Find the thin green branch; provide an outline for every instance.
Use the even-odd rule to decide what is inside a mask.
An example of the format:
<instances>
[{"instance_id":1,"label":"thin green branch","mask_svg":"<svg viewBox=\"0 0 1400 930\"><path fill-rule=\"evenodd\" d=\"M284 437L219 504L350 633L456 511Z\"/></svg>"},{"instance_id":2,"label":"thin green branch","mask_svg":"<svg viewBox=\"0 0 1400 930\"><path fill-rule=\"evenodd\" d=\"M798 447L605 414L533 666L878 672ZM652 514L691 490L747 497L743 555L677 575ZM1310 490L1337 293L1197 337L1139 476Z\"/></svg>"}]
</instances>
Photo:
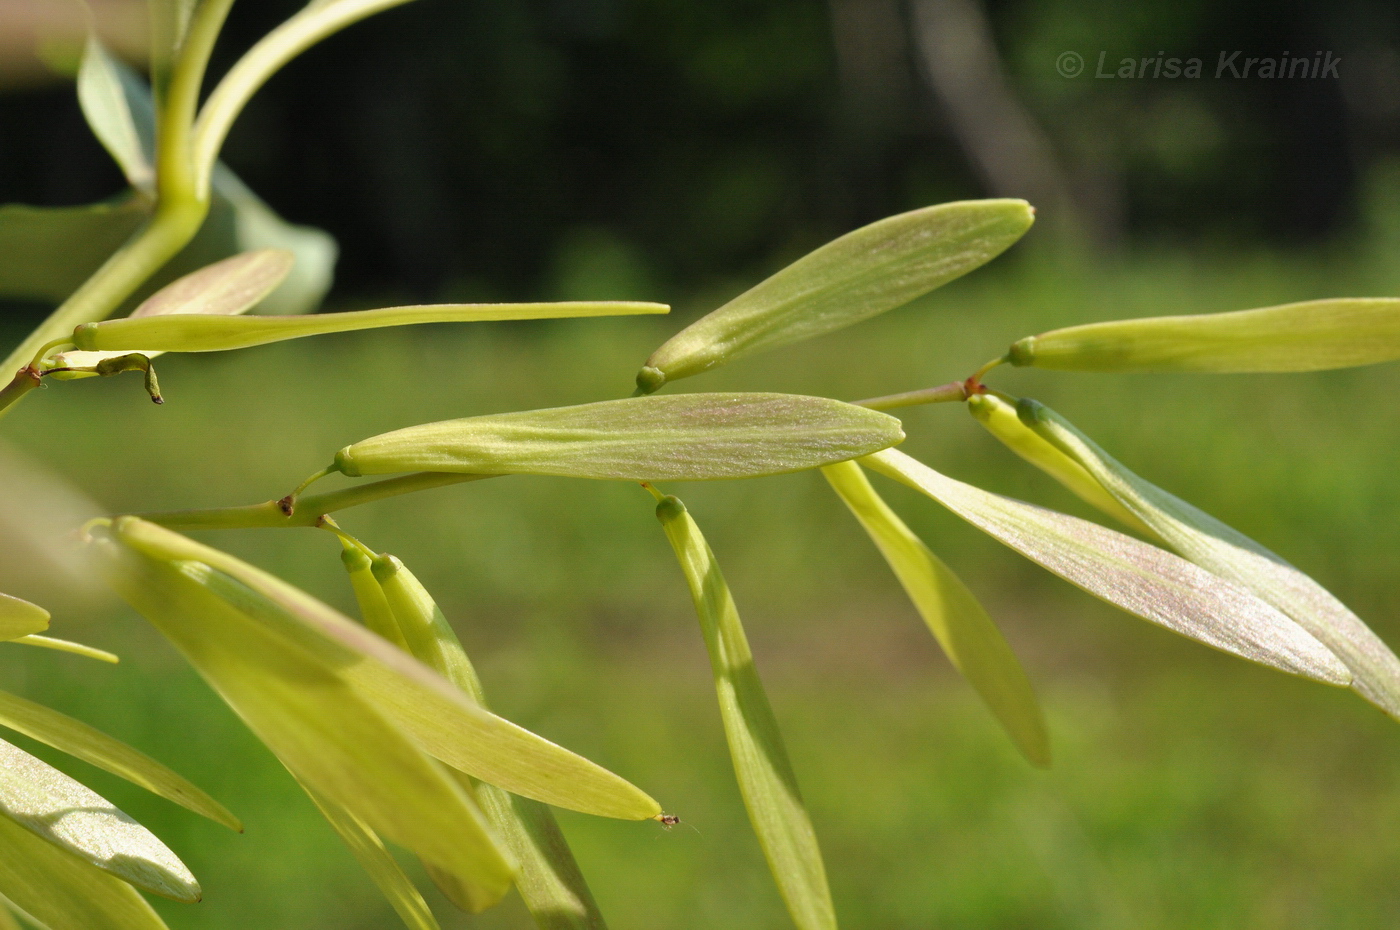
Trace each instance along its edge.
<instances>
[{"instance_id":1,"label":"thin green branch","mask_svg":"<svg viewBox=\"0 0 1400 930\"><path fill-rule=\"evenodd\" d=\"M421 472L307 497L300 500L291 516L284 514L278 499L246 506L135 514L140 518L173 529L218 529L316 527L325 514L399 495L491 477L492 475Z\"/></svg>"},{"instance_id":2,"label":"thin green branch","mask_svg":"<svg viewBox=\"0 0 1400 930\"><path fill-rule=\"evenodd\" d=\"M223 143L233 123L251 97L272 75L306 49L332 34L366 17L410 1L408 0L330 0L304 8L252 47L228 72L209 96L195 126L193 148L197 189L207 195L213 167Z\"/></svg>"},{"instance_id":3,"label":"thin green branch","mask_svg":"<svg viewBox=\"0 0 1400 930\"><path fill-rule=\"evenodd\" d=\"M965 381L956 381L944 385L913 391L850 402L854 405L876 410L886 410L925 404L966 401L968 395Z\"/></svg>"}]
</instances>

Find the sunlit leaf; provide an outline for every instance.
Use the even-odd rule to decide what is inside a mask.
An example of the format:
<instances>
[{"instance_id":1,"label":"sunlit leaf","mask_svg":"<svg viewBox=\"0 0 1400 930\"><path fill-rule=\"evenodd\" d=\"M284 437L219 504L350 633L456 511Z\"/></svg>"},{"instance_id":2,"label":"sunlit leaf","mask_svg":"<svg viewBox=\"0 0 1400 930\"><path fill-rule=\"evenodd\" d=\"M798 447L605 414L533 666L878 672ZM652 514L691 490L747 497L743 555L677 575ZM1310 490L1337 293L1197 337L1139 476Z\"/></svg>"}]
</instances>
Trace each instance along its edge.
<instances>
[{"instance_id":1,"label":"sunlit leaf","mask_svg":"<svg viewBox=\"0 0 1400 930\"><path fill-rule=\"evenodd\" d=\"M139 888L176 900L190 902L200 900L199 884L179 859L150 832L93 791L38 759L0 739L0 813L50 843Z\"/></svg>"},{"instance_id":2,"label":"sunlit leaf","mask_svg":"<svg viewBox=\"0 0 1400 930\"><path fill-rule=\"evenodd\" d=\"M303 787L309 796L389 902L409 930L441 930L422 896L371 827L353 813L304 784Z\"/></svg>"},{"instance_id":3,"label":"sunlit leaf","mask_svg":"<svg viewBox=\"0 0 1400 930\"><path fill-rule=\"evenodd\" d=\"M918 538L873 489L860 466L851 461L824 467L824 475L874 541L951 662L964 675L995 714L1026 758L1038 766L1049 766L1051 755L1044 715L1027 676L1011 648L983 606L961 580Z\"/></svg>"},{"instance_id":4,"label":"sunlit leaf","mask_svg":"<svg viewBox=\"0 0 1400 930\"><path fill-rule=\"evenodd\" d=\"M1226 652L1294 674L1337 685L1348 685L1352 677L1340 660L1307 631L1240 585L1219 577L1175 555L1090 522L1008 498L951 479L895 450L886 450L861 460L865 465L921 491L994 538L1084 590L1128 612Z\"/></svg>"},{"instance_id":5,"label":"sunlit leaf","mask_svg":"<svg viewBox=\"0 0 1400 930\"><path fill-rule=\"evenodd\" d=\"M568 407L481 416L410 427L367 439L339 451L335 467L351 476L417 471L499 474L518 473L618 480L700 480L768 475L807 469L863 455L898 443L904 438L899 421L887 415L824 398L758 393L705 393L615 400Z\"/></svg>"},{"instance_id":6,"label":"sunlit leaf","mask_svg":"<svg viewBox=\"0 0 1400 930\"><path fill-rule=\"evenodd\" d=\"M509 889L514 864L496 847L481 811L453 779L346 683L339 668L274 633L262 617L279 609L272 602L200 561L165 562L110 540L97 544L107 558L108 576L121 595L163 633L297 779L356 814L377 832L447 870L495 888L497 899Z\"/></svg>"},{"instance_id":7,"label":"sunlit leaf","mask_svg":"<svg viewBox=\"0 0 1400 930\"><path fill-rule=\"evenodd\" d=\"M1351 672L1353 689L1393 717L1400 719L1400 659L1350 610L1322 586L1266 548L1204 512L1134 474L1052 410L1032 401L1022 401L1020 408L1028 424L1079 463L1174 550L1209 571L1241 584L1294 620L1333 652Z\"/></svg>"},{"instance_id":8,"label":"sunlit leaf","mask_svg":"<svg viewBox=\"0 0 1400 930\"><path fill-rule=\"evenodd\" d=\"M657 515L675 552L692 595L710 657L723 723L736 776L752 825L791 916L799 930L832 929L837 925L819 847L772 711L758 674L734 601L710 549L683 503L668 495L657 506Z\"/></svg>"},{"instance_id":9,"label":"sunlit leaf","mask_svg":"<svg viewBox=\"0 0 1400 930\"><path fill-rule=\"evenodd\" d=\"M221 351L316 335L426 323L472 322L668 313L667 305L641 302L559 302L514 304L455 304L410 306L361 311L293 316L219 316L178 312L158 316L120 319L80 325L74 332L74 342L83 350L133 350L138 348L182 352Z\"/></svg>"},{"instance_id":10,"label":"sunlit leaf","mask_svg":"<svg viewBox=\"0 0 1400 930\"><path fill-rule=\"evenodd\" d=\"M29 635L10 641L16 644L38 647L72 654L116 665L121 659L116 654L80 643L45 636Z\"/></svg>"},{"instance_id":11,"label":"sunlit leaf","mask_svg":"<svg viewBox=\"0 0 1400 930\"><path fill-rule=\"evenodd\" d=\"M1115 498L1077 462L1020 420L1013 399L992 392L970 396L966 403L971 414L994 436L1020 457L1052 477L1082 500L1150 539L1157 541L1153 531Z\"/></svg>"},{"instance_id":12,"label":"sunlit leaf","mask_svg":"<svg viewBox=\"0 0 1400 930\"><path fill-rule=\"evenodd\" d=\"M7 817L0 816L0 893L51 930L169 930L146 901L133 887L50 843Z\"/></svg>"},{"instance_id":13,"label":"sunlit leaf","mask_svg":"<svg viewBox=\"0 0 1400 930\"><path fill-rule=\"evenodd\" d=\"M82 722L52 709L0 690L0 725L11 729L121 777L147 790L241 833L242 826L237 818L205 792L154 759Z\"/></svg>"},{"instance_id":14,"label":"sunlit leaf","mask_svg":"<svg viewBox=\"0 0 1400 930\"><path fill-rule=\"evenodd\" d=\"M832 332L903 305L993 259L1020 238L1033 223L1033 210L1022 200L984 200L941 204L883 219L843 236L809 254L678 333L652 354L636 380L640 389L648 394L670 381L696 374L739 357Z\"/></svg>"},{"instance_id":15,"label":"sunlit leaf","mask_svg":"<svg viewBox=\"0 0 1400 930\"><path fill-rule=\"evenodd\" d=\"M155 184L154 151L155 116L143 82L128 68L118 63L106 50L95 34L88 36L77 81L77 91L83 114L94 134L121 168L131 186L149 194L153 192Z\"/></svg>"},{"instance_id":16,"label":"sunlit leaf","mask_svg":"<svg viewBox=\"0 0 1400 930\"><path fill-rule=\"evenodd\" d=\"M479 707L438 674L303 591L232 556L136 518L123 517L113 521L113 529L125 543L161 561L189 561L210 565L262 597L254 620L258 629L293 646L322 667L332 668L360 697L408 734L430 755L486 782L553 805L596 815L632 820L653 819L660 811L659 805L633 785L593 763Z\"/></svg>"},{"instance_id":17,"label":"sunlit leaf","mask_svg":"<svg viewBox=\"0 0 1400 930\"><path fill-rule=\"evenodd\" d=\"M539 802L517 797L491 784L477 785L477 797L507 848L515 855L520 865L516 883L522 899L540 926L554 930L603 930L605 923L573 855L550 809ZM373 573L412 654L443 675L475 701L486 706L482 685L458 637L427 590L397 558L385 555L374 560ZM430 867L429 873L448 897L464 909L473 910L470 890ZM361 608L376 609L375 603L361 600Z\"/></svg>"},{"instance_id":18,"label":"sunlit leaf","mask_svg":"<svg viewBox=\"0 0 1400 930\"><path fill-rule=\"evenodd\" d=\"M48 611L32 603L0 592L0 641L15 639L43 631L48 628L50 616Z\"/></svg>"},{"instance_id":19,"label":"sunlit leaf","mask_svg":"<svg viewBox=\"0 0 1400 930\"><path fill-rule=\"evenodd\" d=\"M1008 359L1016 365L1065 370L1108 372L1298 372L1360 366L1400 359L1400 298L1339 298L1304 302L1226 313L1132 319L1069 327L1022 339L1012 346Z\"/></svg>"},{"instance_id":20,"label":"sunlit leaf","mask_svg":"<svg viewBox=\"0 0 1400 930\"><path fill-rule=\"evenodd\" d=\"M166 286L138 306L128 319L190 314L217 316L239 315L254 307L283 281L292 269L294 257L291 252L281 249L262 249L241 253L191 273Z\"/></svg>"}]
</instances>

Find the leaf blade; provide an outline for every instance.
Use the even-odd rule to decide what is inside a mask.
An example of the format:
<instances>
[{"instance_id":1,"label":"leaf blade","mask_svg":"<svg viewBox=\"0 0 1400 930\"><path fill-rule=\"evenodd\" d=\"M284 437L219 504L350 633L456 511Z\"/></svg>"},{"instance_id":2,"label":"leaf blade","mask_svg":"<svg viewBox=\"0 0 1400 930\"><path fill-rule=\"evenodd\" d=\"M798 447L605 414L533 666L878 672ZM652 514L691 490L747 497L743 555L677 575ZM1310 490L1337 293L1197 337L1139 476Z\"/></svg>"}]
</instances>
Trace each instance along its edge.
<instances>
[{"instance_id":1,"label":"leaf blade","mask_svg":"<svg viewBox=\"0 0 1400 930\"><path fill-rule=\"evenodd\" d=\"M45 841L9 818L0 815L0 893L52 930L168 930L167 926L132 886Z\"/></svg>"},{"instance_id":2,"label":"leaf blade","mask_svg":"<svg viewBox=\"0 0 1400 930\"><path fill-rule=\"evenodd\" d=\"M1024 200L984 200L942 204L889 217L842 236L793 263L672 337L650 356L637 380L642 391L650 393L669 381L694 375L733 359L832 332L898 307L991 260L1019 239L1033 222L1033 211Z\"/></svg>"},{"instance_id":3,"label":"leaf blade","mask_svg":"<svg viewBox=\"0 0 1400 930\"><path fill-rule=\"evenodd\" d=\"M88 35L78 75L77 90L82 111L91 130L119 166L131 186L148 194L155 188L154 146L155 116L143 84L130 70L111 56L94 33Z\"/></svg>"},{"instance_id":4,"label":"leaf blade","mask_svg":"<svg viewBox=\"0 0 1400 930\"><path fill-rule=\"evenodd\" d=\"M0 592L0 641L15 640L44 631L49 627L50 613L43 608L17 597Z\"/></svg>"},{"instance_id":5,"label":"leaf blade","mask_svg":"<svg viewBox=\"0 0 1400 930\"><path fill-rule=\"evenodd\" d=\"M633 398L567 407L483 416L410 427L354 443L336 455L337 468L351 476L408 471L423 471L495 474L520 473L613 480L710 480L792 472L848 459L903 441L899 421L883 414L824 398L759 393L739 394L706 393Z\"/></svg>"},{"instance_id":6,"label":"leaf blade","mask_svg":"<svg viewBox=\"0 0 1400 930\"><path fill-rule=\"evenodd\" d=\"M1053 410L1034 402L1022 402L1023 413L1035 430L1078 462L1127 508L1152 527L1156 534L1181 555L1212 572L1239 583L1298 623L1339 657L1352 673L1352 689L1394 718L1400 719L1400 659L1367 625L1321 585L1260 544L1190 504L1134 474Z\"/></svg>"},{"instance_id":7,"label":"leaf blade","mask_svg":"<svg viewBox=\"0 0 1400 930\"><path fill-rule=\"evenodd\" d=\"M951 662L972 685L1022 753L1034 766L1049 767L1051 753L1044 715L1028 677L1011 648L983 606L961 580L909 528L873 489L860 466L853 461L825 467L822 473L872 539Z\"/></svg>"},{"instance_id":8,"label":"leaf blade","mask_svg":"<svg viewBox=\"0 0 1400 930\"><path fill-rule=\"evenodd\" d=\"M1022 339L1013 345L1009 355L1011 364L1063 370L1110 372L1200 372L1221 373L1304 372L1375 364L1400 358L1400 298L1339 298L1212 314L1156 317L1098 323L1065 328Z\"/></svg>"},{"instance_id":9,"label":"leaf blade","mask_svg":"<svg viewBox=\"0 0 1400 930\"><path fill-rule=\"evenodd\" d=\"M0 740L0 814L46 841L121 880L158 895L180 901L191 902L200 900L199 883L174 853L145 828L90 789L6 741Z\"/></svg>"},{"instance_id":10,"label":"leaf blade","mask_svg":"<svg viewBox=\"0 0 1400 930\"><path fill-rule=\"evenodd\" d=\"M387 642L299 589L238 559L160 527L132 517L122 517L112 524L126 543L157 559L200 561L240 583L278 607L260 613L256 620L269 634L316 655L321 662L338 663L339 673L356 692L407 733L429 754L451 766L493 784L549 804L599 816L639 820L654 818L661 810L654 800L615 774L472 703L444 679Z\"/></svg>"},{"instance_id":11,"label":"leaf blade","mask_svg":"<svg viewBox=\"0 0 1400 930\"><path fill-rule=\"evenodd\" d=\"M769 702L759 679L735 604L711 551L684 505L674 497L665 497L657 507L657 515L680 564L693 599L711 661L722 719L737 780L753 827L794 923L802 930L835 930L836 919L818 844Z\"/></svg>"},{"instance_id":12,"label":"leaf blade","mask_svg":"<svg viewBox=\"0 0 1400 930\"><path fill-rule=\"evenodd\" d=\"M125 779L149 791L238 832L242 832L242 824L233 814L202 790L170 769L143 753L74 718L7 692L0 691L0 724Z\"/></svg>"},{"instance_id":13,"label":"leaf blade","mask_svg":"<svg viewBox=\"0 0 1400 930\"><path fill-rule=\"evenodd\" d=\"M1177 556L1090 522L987 492L949 478L893 449L860 460L865 465L928 495L970 523L1083 590L1137 616L1228 653L1294 674L1335 685L1350 684L1350 672L1329 650L1298 625L1241 586L1218 577Z\"/></svg>"}]
</instances>

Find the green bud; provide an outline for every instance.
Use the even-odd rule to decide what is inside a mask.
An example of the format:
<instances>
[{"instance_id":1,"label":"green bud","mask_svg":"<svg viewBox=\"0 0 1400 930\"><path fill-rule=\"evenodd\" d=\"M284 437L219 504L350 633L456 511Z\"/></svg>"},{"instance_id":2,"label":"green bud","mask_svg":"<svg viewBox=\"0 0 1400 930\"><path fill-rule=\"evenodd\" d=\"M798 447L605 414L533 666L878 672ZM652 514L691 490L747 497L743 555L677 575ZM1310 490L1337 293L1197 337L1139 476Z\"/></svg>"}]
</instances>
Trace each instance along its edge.
<instances>
[{"instance_id":1,"label":"green bud","mask_svg":"<svg viewBox=\"0 0 1400 930\"><path fill-rule=\"evenodd\" d=\"M941 204L886 218L842 236L795 262L678 333L652 354L636 380L641 393L652 393L668 381L694 375L741 356L832 332L901 306L991 260L1017 241L1033 223L1034 210L1022 200L982 200Z\"/></svg>"},{"instance_id":2,"label":"green bud","mask_svg":"<svg viewBox=\"0 0 1400 930\"><path fill-rule=\"evenodd\" d=\"M991 393L972 395L967 402L969 411L988 431L1021 458L1043 471L1085 502L1147 537L1155 539L1155 533L1113 497L1080 465L1042 437L1018 417L1018 408L1009 398Z\"/></svg>"},{"instance_id":3,"label":"green bud","mask_svg":"<svg viewBox=\"0 0 1400 930\"><path fill-rule=\"evenodd\" d=\"M668 305L639 302L560 302L511 304L455 304L408 306L362 311L292 316L213 316L205 314L177 313L80 324L74 331L73 341L80 350L206 352L236 349L314 335L426 323L467 322L609 316L669 313Z\"/></svg>"},{"instance_id":4,"label":"green bud","mask_svg":"<svg viewBox=\"0 0 1400 930\"><path fill-rule=\"evenodd\" d=\"M407 644L381 587L372 572L372 561L369 555L347 542L340 556L349 576L354 593L366 626L383 638L401 649L407 650Z\"/></svg>"},{"instance_id":5,"label":"green bud","mask_svg":"<svg viewBox=\"0 0 1400 930\"><path fill-rule=\"evenodd\" d=\"M1207 372L1222 373L1301 372L1367 365L1400 359L1400 298L1343 298L1303 302L1227 313L1159 317L1096 323L1065 328L1018 340L1007 356L1013 365L1051 369L1102 372Z\"/></svg>"},{"instance_id":6,"label":"green bud","mask_svg":"<svg viewBox=\"0 0 1400 930\"><path fill-rule=\"evenodd\" d=\"M700 480L749 477L798 471L852 458L894 445L904 439L899 421L888 415L825 398L765 393L703 393L697 394L632 398L567 407L482 416L410 427L363 440L339 451L332 467L352 477L410 471L504 474L515 473L620 480Z\"/></svg>"}]
</instances>

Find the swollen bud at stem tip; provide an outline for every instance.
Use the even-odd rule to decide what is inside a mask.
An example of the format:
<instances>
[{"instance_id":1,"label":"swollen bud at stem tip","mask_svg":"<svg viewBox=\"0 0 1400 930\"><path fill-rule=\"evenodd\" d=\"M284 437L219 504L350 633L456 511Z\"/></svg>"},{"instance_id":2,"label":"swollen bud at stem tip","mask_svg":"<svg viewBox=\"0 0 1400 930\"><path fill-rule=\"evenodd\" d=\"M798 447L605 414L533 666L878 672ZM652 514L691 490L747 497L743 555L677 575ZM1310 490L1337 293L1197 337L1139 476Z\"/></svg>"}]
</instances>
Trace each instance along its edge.
<instances>
[{"instance_id":1,"label":"swollen bud at stem tip","mask_svg":"<svg viewBox=\"0 0 1400 930\"><path fill-rule=\"evenodd\" d=\"M670 495L666 495L659 502L656 508L657 519L665 523L677 518L686 512L686 507L680 499Z\"/></svg>"},{"instance_id":2,"label":"swollen bud at stem tip","mask_svg":"<svg viewBox=\"0 0 1400 930\"><path fill-rule=\"evenodd\" d=\"M644 395L653 393L664 385L667 379L665 373L658 368L647 366L641 369L636 377L636 383L640 394Z\"/></svg>"}]
</instances>

